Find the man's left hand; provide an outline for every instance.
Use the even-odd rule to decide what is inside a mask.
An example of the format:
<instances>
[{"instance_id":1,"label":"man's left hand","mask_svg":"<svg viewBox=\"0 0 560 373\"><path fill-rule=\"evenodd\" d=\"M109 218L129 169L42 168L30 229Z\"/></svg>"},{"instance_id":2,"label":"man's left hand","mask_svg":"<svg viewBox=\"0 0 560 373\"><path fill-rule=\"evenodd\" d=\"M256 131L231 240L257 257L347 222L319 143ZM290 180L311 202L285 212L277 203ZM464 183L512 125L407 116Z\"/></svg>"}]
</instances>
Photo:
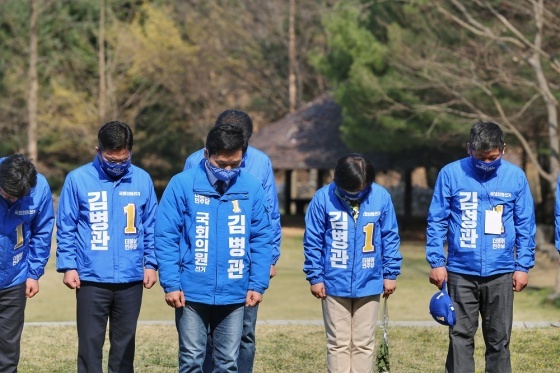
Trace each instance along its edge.
<instances>
[{"instance_id":1,"label":"man's left hand","mask_svg":"<svg viewBox=\"0 0 560 373\"><path fill-rule=\"evenodd\" d=\"M519 271L515 271L513 274L513 290L517 292L521 291L527 286L528 282L528 274L527 272Z\"/></svg>"},{"instance_id":2,"label":"man's left hand","mask_svg":"<svg viewBox=\"0 0 560 373\"><path fill-rule=\"evenodd\" d=\"M396 280L384 279L384 285L383 298L387 298L392 294L393 294L396 289Z\"/></svg>"},{"instance_id":3,"label":"man's left hand","mask_svg":"<svg viewBox=\"0 0 560 373\"><path fill-rule=\"evenodd\" d=\"M262 294L255 291L249 290L247 293L246 299L245 306L249 306L253 307L262 302L263 296Z\"/></svg>"},{"instance_id":4,"label":"man's left hand","mask_svg":"<svg viewBox=\"0 0 560 373\"><path fill-rule=\"evenodd\" d=\"M144 277L143 282L144 286L146 289L150 289L157 281L157 275L156 270L152 269L145 269L144 272Z\"/></svg>"},{"instance_id":5,"label":"man's left hand","mask_svg":"<svg viewBox=\"0 0 560 373\"><path fill-rule=\"evenodd\" d=\"M39 284L38 280L37 280L29 278L26 281L26 296L27 298L31 298L39 292Z\"/></svg>"}]
</instances>

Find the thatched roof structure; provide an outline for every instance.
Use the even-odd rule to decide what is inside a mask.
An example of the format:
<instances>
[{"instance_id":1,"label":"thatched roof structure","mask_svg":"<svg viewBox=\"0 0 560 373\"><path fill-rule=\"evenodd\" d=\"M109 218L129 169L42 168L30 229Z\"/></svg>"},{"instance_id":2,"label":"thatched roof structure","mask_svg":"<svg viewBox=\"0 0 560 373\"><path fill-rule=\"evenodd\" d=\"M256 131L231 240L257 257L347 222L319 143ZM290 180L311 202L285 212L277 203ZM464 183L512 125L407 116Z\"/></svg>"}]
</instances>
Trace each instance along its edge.
<instances>
[{"instance_id":1,"label":"thatched roof structure","mask_svg":"<svg viewBox=\"0 0 560 373\"><path fill-rule=\"evenodd\" d=\"M271 159L274 169L286 170L307 169L333 169L337 159L352 151L342 142L339 128L342 121L341 108L327 95L323 95L291 114L276 122L272 123L259 132L254 134L250 141L251 145L265 152Z\"/></svg>"}]
</instances>

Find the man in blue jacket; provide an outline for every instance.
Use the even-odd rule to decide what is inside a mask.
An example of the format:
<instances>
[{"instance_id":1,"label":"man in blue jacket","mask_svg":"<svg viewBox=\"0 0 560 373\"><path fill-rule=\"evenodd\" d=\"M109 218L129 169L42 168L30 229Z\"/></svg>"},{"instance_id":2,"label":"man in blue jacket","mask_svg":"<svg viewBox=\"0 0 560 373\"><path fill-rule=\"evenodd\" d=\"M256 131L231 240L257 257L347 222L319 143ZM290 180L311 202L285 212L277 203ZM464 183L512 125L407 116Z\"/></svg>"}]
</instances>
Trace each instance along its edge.
<instances>
[{"instance_id":1,"label":"man in blue jacket","mask_svg":"<svg viewBox=\"0 0 560 373\"><path fill-rule=\"evenodd\" d=\"M486 372L511 372L509 348L513 316L513 292L523 291L528 282L528 271L534 266L535 246L534 236L536 229L533 201L525 174L520 168L502 159L505 147L502 131L497 124L490 122L479 122L472 125L468 147L468 157L445 166L438 175L428 216L426 256L431 267L430 282L441 289L443 280L447 280L449 294L454 303L457 322L449 331L450 339L445 372L474 372L474 338L480 314L486 347ZM444 247L446 241L447 241L447 256Z\"/></svg>"},{"instance_id":2,"label":"man in blue jacket","mask_svg":"<svg viewBox=\"0 0 560 373\"><path fill-rule=\"evenodd\" d=\"M213 361L216 372L236 372L239 349L242 334L244 307L255 307L262 299L263 294L269 283L272 257L270 247L273 236L270 226L268 204L260 181L239 168L247 148L247 140L239 126L223 125L212 127L206 139L205 160L196 167L180 173L171 179L161 199L156 222L156 254L159 267L161 284L165 292L166 303L175 309L176 323L179 336L179 372L201 372L203 364L209 330L214 343Z\"/></svg>"},{"instance_id":3,"label":"man in blue jacket","mask_svg":"<svg viewBox=\"0 0 560 373\"><path fill-rule=\"evenodd\" d=\"M241 163L240 168L260 180L264 189L267 201L270 207L271 223L274 234L274 239L270 248L272 255L272 262L270 273L271 278L277 274L275 266L280 256L281 230L280 217L277 192L273 169L269 157L259 150L249 145ZM238 361L239 372L252 373L256 349L256 326L258 306L252 307L246 307L244 311L244 326ZM221 113L215 122L215 126L226 125L224 124L240 126L248 142L252 134L253 126L252 121L248 114L242 111L229 109ZM205 160L203 148L188 157L185 163L184 170L196 167ZM207 373L211 373L211 353L209 348L203 369ZM211 341L207 346L211 347Z\"/></svg>"},{"instance_id":4,"label":"man in blue jacket","mask_svg":"<svg viewBox=\"0 0 560 373\"><path fill-rule=\"evenodd\" d=\"M69 173L65 181L60 197L57 221L57 271L64 273L63 283L71 289L76 289L78 345L78 372L102 372L102 351L108 319L110 323L109 337L111 346L109 351L108 372L133 372L133 363L135 351L135 333L142 299L143 285L147 290L155 284L157 267L154 250L154 232L157 200L151 178L145 171L131 164L133 137L132 131L126 123L113 121L102 126L99 130L97 152L93 161Z\"/></svg>"},{"instance_id":5,"label":"man in blue jacket","mask_svg":"<svg viewBox=\"0 0 560 373\"><path fill-rule=\"evenodd\" d=\"M39 291L39 279L44 273L45 266L50 256L51 241L54 222L54 212L51 191L45 178L37 172L31 160L19 153L0 159L0 308L0 372L16 372L20 355L20 343L24 320L24 312L27 298L35 296Z\"/></svg>"}]
</instances>

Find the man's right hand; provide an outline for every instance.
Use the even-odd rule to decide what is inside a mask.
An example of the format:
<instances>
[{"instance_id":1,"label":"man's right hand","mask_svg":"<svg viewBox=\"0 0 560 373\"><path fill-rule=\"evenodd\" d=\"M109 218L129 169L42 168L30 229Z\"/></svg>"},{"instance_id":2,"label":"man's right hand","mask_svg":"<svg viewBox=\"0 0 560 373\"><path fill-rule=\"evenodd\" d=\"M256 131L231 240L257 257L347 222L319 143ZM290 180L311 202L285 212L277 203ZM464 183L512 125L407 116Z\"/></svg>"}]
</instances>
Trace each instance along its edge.
<instances>
[{"instance_id":1,"label":"man's right hand","mask_svg":"<svg viewBox=\"0 0 560 373\"><path fill-rule=\"evenodd\" d=\"M184 307L186 303L185 298L183 291L179 290L177 291L173 291L165 294L165 300L168 305L173 308L177 308Z\"/></svg>"},{"instance_id":2,"label":"man's right hand","mask_svg":"<svg viewBox=\"0 0 560 373\"><path fill-rule=\"evenodd\" d=\"M80 279L77 270L69 270L64 273L63 282L68 288L73 289L79 289L80 287Z\"/></svg>"},{"instance_id":3,"label":"man's right hand","mask_svg":"<svg viewBox=\"0 0 560 373\"><path fill-rule=\"evenodd\" d=\"M430 272L429 279L430 283L434 284L435 285L440 289L442 288L444 279L446 282L447 280L447 271L445 266L441 267L432 268Z\"/></svg>"}]
</instances>

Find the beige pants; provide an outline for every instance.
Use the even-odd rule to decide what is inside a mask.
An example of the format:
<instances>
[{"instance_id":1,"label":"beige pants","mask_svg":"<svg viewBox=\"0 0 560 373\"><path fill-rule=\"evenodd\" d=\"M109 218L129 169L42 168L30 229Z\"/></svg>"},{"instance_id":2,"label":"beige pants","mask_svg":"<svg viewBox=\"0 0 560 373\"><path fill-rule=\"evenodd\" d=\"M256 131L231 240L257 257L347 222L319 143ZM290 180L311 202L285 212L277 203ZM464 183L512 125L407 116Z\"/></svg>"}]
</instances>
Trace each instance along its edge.
<instances>
[{"instance_id":1,"label":"beige pants","mask_svg":"<svg viewBox=\"0 0 560 373\"><path fill-rule=\"evenodd\" d=\"M322 308L327 340L327 365L329 373L373 373L375 349L374 343L375 329L377 321L380 295L361 298L345 298L328 296L322 302Z\"/></svg>"}]
</instances>

